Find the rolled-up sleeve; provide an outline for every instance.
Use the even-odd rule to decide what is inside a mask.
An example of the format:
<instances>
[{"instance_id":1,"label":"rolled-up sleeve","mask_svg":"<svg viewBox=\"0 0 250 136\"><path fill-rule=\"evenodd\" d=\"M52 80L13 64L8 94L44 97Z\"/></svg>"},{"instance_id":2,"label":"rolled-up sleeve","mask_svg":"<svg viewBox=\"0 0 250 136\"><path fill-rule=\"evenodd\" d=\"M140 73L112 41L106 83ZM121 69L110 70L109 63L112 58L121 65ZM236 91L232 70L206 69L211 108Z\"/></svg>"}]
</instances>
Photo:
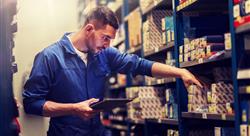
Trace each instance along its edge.
<instances>
[{"instance_id":1,"label":"rolled-up sleeve","mask_svg":"<svg viewBox=\"0 0 250 136\"><path fill-rule=\"evenodd\" d=\"M48 60L44 54L45 53L39 53L35 58L32 70L29 78L26 82L24 86L23 96L23 100L24 108L25 112L29 114L33 114L42 116L43 112L43 106L46 101L46 95L47 95L49 91L49 87L51 83L51 72Z\"/></svg>"},{"instance_id":2,"label":"rolled-up sleeve","mask_svg":"<svg viewBox=\"0 0 250 136\"><path fill-rule=\"evenodd\" d=\"M152 76L152 66L154 62L141 58L136 55L133 54L121 53L116 49L112 47L108 48L107 48L106 52L107 52L108 59L111 70L117 72L125 74L126 73L131 73L134 75L145 75Z\"/></svg>"}]
</instances>

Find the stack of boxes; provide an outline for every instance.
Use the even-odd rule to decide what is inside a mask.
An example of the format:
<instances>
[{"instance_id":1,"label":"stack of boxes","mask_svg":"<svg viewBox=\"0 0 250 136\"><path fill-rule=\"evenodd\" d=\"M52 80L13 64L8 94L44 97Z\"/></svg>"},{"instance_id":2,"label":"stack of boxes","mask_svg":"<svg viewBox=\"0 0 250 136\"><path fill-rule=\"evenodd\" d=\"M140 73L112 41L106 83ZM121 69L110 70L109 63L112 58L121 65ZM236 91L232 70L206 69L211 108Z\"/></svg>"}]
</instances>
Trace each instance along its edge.
<instances>
[{"instance_id":1,"label":"stack of boxes","mask_svg":"<svg viewBox=\"0 0 250 136\"><path fill-rule=\"evenodd\" d=\"M167 16L163 18L162 19L162 44L164 45L173 41L174 41L174 29L173 20L173 16Z\"/></svg>"},{"instance_id":2,"label":"stack of boxes","mask_svg":"<svg viewBox=\"0 0 250 136\"><path fill-rule=\"evenodd\" d=\"M132 99L130 98L135 98L132 102L128 104L128 118L132 120L149 119L156 118L160 118L163 116L164 104L166 103L165 100L164 96L165 96L164 92L164 88L158 87L132 87L126 89L126 97Z\"/></svg>"},{"instance_id":3,"label":"stack of boxes","mask_svg":"<svg viewBox=\"0 0 250 136\"><path fill-rule=\"evenodd\" d=\"M171 119L177 119L178 117L178 112L177 97L177 93L175 89L166 89L165 92L166 96L166 100L165 109L166 109L165 114L166 116L164 117Z\"/></svg>"},{"instance_id":4,"label":"stack of boxes","mask_svg":"<svg viewBox=\"0 0 250 136\"><path fill-rule=\"evenodd\" d=\"M209 113L226 114L233 114L233 110L232 106L234 101L233 92L233 87L231 83L219 82L220 83L215 83L211 85L211 96L208 95L208 97L211 97L211 102L209 99Z\"/></svg>"},{"instance_id":5,"label":"stack of boxes","mask_svg":"<svg viewBox=\"0 0 250 136\"><path fill-rule=\"evenodd\" d=\"M208 128L198 129L200 130L196 129L191 129L189 132L189 136L235 136L235 133L234 128L226 128L217 127L213 128Z\"/></svg>"},{"instance_id":6,"label":"stack of boxes","mask_svg":"<svg viewBox=\"0 0 250 136\"><path fill-rule=\"evenodd\" d=\"M179 47L179 60L180 64L181 62L198 61L200 60L198 59L205 59L210 57L220 51L227 49L232 49L228 47L229 46L228 41L230 40L230 36L226 35L224 36L228 39L224 40L224 37L221 35L208 35L210 36L206 36L192 40L190 43L180 46ZM226 42L227 48L225 48L225 44Z\"/></svg>"},{"instance_id":7,"label":"stack of boxes","mask_svg":"<svg viewBox=\"0 0 250 136\"><path fill-rule=\"evenodd\" d=\"M144 11L152 4L153 4L154 1L152 0L140 0L139 3L142 11Z\"/></svg>"},{"instance_id":8,"label":"stack of boxes","mask_svg":"<svg viewBox=\"0 0 250 136\"><path fill-rule=\"evenodd\" d=\"M231 80L231 69L226 67L217 67L212 70L215 83L213 83L209 86L203 88L205 89L201 89L194 85L189 86L188 91L188 111L191 112L201 112L205 113L224 114L233 114L233 104L234 100L233 93L233 84L228 82Z\"/></svg>"},{"instance_id":9,"label":"stack of boxes","mask_svg":"<svg viewBox=\"0 0 250 136\"><path fill-rule=\"evenodd\" d=\"M212 129L206 128L208 129L194 129L190 130L188 136L213 136L214 134L214 130Z\"/></svg>"},{"instance_id":10,"label":"stack of boxes","mask_svg":"<svg viewBox=\"0 0 250 136\"><path fill-rule=\"evenodd\" d=\"M141 14L139 9L137 7L137 9L131 12L128 16L128 24L129 38L129 42L130 48L133 48L140 45L142 43L141 34L141 26L142 28L141 19Z\"/></svg>"},{"instance_id":11,"label":"stack of boxes","mask_svg":"<svg viewBox=\"0 0 250 136\"><path fill-rule=\"evenodd\" d=\"M162 46L161 38L162 36L162 26L161 28L162 22L162 18L165 18L165 16L172 16L172 11L162 10L154 10L147 15L147 19L143 24L143 42L144 52L153 51L160 46Z\"/></svg>"},{"instance_id":12,"label":"stack of boxes","mask_svg":"<svg viewBox=\"0 0 250 136\"><path fill-rule=\"evenodd\" d=\"M191 112L202 112L206 113L225 114L232 114L233 112L233 110L232 105L234 100L233 93L233 87L231 83L219 82L220 83L215 83L211 85L211 92L210 89L204 90L199 89L196 85L191 85L188 89L188 111Z\"/></svg>"},{"instance_id":13,"label":"stack of boxes","mask_svg":"<svg viewBox=\"0 0 250 136\"><path fill-rule=\"evenodd\" d=\"M202 90L195 85L190 85L188 89L187 88L188 94L188 112L207 112L208 107L207 94L207 90Z\"/></svg>"},{"instance_id":14,"label":"stack of boxes","mask_svg":"<svg viewBox=\"0 0 250 136\"><path fill-rule=\"evenodd\" d=\"M250 122L250 101L248 100L244 100L240 103L241 107L241 122L242 124L240 126L240 130L241 136L250 136L250 124L249 126Z\"/></svg>"},{"instance_id":15,"label":"stack of boxes","mask_svg":"<svg viewBox=\"0 0 250 136\"><path fill-rule=\"evenodd\" d=\"M233 15L235 20L234 22L234 26L237 27L249 22L250 16L249 17L250 11L250 0L234 0Z\"/></svg>"},{"instance_id":16,"label":"stack of boxes","mask_svg":"<svg viewBox=\"0 0 250 136\"><path fill-rule=\"evenodd\" d=\"M167 136L179 136L179 132L176 130L168 129L167 132Z\"/></svg>"}]
</instances>

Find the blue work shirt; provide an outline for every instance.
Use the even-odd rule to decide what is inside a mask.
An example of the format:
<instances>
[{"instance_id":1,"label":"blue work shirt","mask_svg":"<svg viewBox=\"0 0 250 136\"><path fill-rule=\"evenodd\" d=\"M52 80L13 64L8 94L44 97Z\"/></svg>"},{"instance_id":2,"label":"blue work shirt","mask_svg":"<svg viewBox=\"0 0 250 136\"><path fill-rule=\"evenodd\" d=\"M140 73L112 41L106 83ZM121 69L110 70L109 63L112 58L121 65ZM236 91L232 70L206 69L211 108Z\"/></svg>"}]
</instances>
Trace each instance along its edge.
<instances>
[{"instance_id":1,"label":"blue work shirt","mask_svg":"<svg viewBox=\"0 0 250 136\"><path fill-rule=\"evenodd\" d=\"M127 73L146 75L151 76L151 71L153 62L141 58L136 55L126 54L121 54L117 49L110 47L105 49L96 55L88 52L88 62L87 67L76 53L72 45L67 36L70 33L66 33L61 40L46 48L36 55L31 73L29 78L24 86L23 99L24 108L26 113L38 115L42 116L44 103L48 100L59 103L75 103L84 101L91 98L96 98L103 99L104 95L104 86L106 77L112 72ZM99 116L89 120L84 120L77 116L67 115L68 116L52 117L51 116L49 129L47 133L52 136L61 136L90 135L102 135L103 131Z\"/></svg>"}]
</instances>

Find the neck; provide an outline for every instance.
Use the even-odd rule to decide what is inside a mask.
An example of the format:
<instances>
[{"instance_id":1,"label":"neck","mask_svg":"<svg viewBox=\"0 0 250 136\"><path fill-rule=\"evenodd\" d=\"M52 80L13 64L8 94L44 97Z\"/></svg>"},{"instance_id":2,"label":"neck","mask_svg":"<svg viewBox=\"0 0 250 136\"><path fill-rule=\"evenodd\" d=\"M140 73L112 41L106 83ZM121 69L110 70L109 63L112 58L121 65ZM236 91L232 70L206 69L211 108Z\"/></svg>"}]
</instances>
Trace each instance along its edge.
<instances>
[{"instance_id":1,"label":"neck","mask_svg":"<svg viewBox=\"0 0 250 136\"><path fill-rule=\"evenodd\" d=\"M71 40L74 47L78 50L82 52L87 53L88 51L88 49L86 45L86 41L85 37L82 36L85 35L80 33L82 32L78 32L76 33L71 36L70 37Z\"/></svg>"}]
</instances>

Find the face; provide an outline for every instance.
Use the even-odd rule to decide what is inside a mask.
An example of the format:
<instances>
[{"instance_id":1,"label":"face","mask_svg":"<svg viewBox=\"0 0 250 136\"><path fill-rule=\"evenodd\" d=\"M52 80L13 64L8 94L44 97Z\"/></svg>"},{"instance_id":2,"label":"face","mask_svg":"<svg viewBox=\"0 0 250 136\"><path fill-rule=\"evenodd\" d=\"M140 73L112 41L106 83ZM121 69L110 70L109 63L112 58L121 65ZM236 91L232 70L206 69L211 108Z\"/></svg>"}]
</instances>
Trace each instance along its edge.
<instances>
[{"instance_id":1,"label":"face","mask_svg":"<svg viewBox=\"0 0 250 136\"><path fill-rule=\"evenodd\" d=\"M94 28L92 33L88 36L88 39L86 39L87 43L86 44L89 50L90 51L95 54L97 54L103 50L104 49L110 46L110 41L115 38L116 31L113 27L109 25L106 25L101 28L97 29Z\"/></svg>"}]
</instances>

